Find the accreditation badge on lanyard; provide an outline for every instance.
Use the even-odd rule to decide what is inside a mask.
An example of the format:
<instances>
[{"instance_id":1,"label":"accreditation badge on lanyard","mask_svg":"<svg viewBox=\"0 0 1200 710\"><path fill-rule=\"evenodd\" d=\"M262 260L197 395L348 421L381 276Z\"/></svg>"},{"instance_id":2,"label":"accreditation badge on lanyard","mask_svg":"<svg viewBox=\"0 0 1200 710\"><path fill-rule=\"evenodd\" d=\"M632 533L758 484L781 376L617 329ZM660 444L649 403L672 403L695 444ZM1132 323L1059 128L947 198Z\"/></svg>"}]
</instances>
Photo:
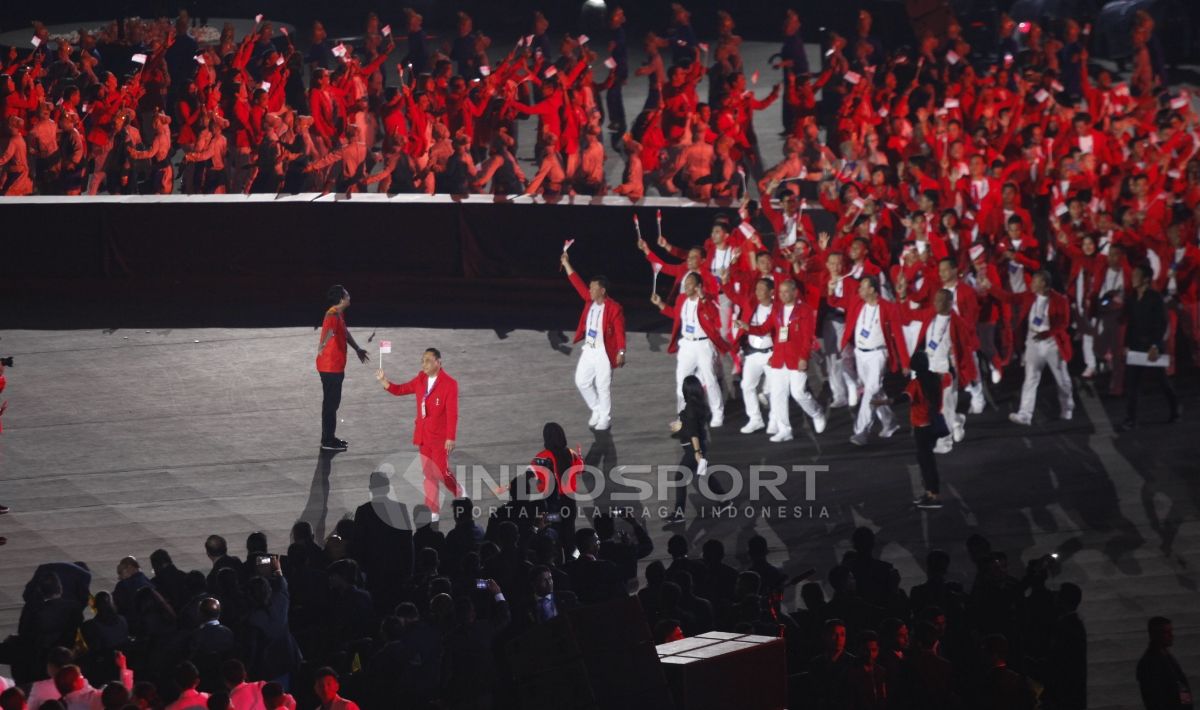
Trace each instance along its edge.
<instances>
[{"instance_id":1,"label":"accreditation badge on lanyard","mask_svg":"<svg viewBox=\"0 0 1200 710\"><path fill-rule=\"evenodd\" d=\"M1038 314L1035 309L1033 323L1034 326L1041 327L1045 321L1045 312ZM1046 310L1048 312L1048 300Z\"/></svg>"},{"instance_id":2,"label":"accreditation badge on lanyard","mask_svg":"<svg viewBox=\"0 0 1200 710\"><path fill-rule=\"evenodd\" d=\"M935 352L939 344L939 342L943 340L949 327L948 323L947 326L943 329L941 334L934 339L928 340L928 349Z\"/></svg>"},{"instance_id":3,"label":"accreditation badge on lanyard","mask_svg":"<svg viewBox=\"0 0 1200 710\"><path fill-rule=\"evenodd\" d=\"M602 320L599 314L603 311L593 308L589 310L585 344L588 346L595 346L599 327L599 322L593 322ZM593 313L597 313L597 317L593 318Z\"/></svg>"},{"instance_id":4,"label":"accreditation badge on lanyard","mask_svg":"<svg viewBox=\"0 0 1200 710\"><path fill-rule=\"evenodd\" d=\"M880 317L877 309L874 319L866 324L867 325L860 330L860 336L865 340L869 340L873 330L874 324L878 319Z\"/></svg>"},{"instance_id":5,"label":"accreditation badge on lanyard","mask_svg":"<svg viewBox=\"0 0 1200 710\"><path fill-rule=\"evenodd\" d=\"M787 342L789 338L790 328L790 323L785 320L781 311L780 318L780 323L778 331L778 342L783 343Z\"/></svg>"}]
</instances>

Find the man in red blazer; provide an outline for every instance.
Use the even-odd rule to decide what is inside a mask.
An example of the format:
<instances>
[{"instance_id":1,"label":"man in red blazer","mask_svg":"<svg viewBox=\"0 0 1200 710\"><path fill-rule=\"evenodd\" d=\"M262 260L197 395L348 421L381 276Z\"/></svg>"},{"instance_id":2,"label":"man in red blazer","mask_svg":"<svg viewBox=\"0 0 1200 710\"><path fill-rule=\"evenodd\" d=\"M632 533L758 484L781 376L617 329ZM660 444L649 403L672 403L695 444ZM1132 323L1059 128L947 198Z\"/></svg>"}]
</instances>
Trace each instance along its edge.
<instances>
[{"instance_id":1,"label":"man in red blazer","mask_svg":"<svg viewBox=\"0 0 1200 710\"><path fill-rule=\"evenodd\" d=\"M747 330L751 336L771 335L774 346L767 364L770 398L770 418L777 428L770 441L778 443L793 440L789 409L789 395L797 401L806 414L812 418L815 432L820 433L826 429L826 413L807 388L807 371L816 329L816 314L810 306L797 298L797 287L793 279L787 279L779 287L779 301L775 303L770 317L754 326L739 321L738 328Z\"/></svg>"},{"instance_id":2,"label":"man in red blazer","mask_svg":"<svg viewBox=\"0 0 1200 710\"><path fill-rule=\"evenodd\" d=\"M899 429L889 405L877 405L874 401L881 392L885 370L895 371L908 368L908 352L905 344L899 316L895 304L880 299L878 278L865 275L859 282L858 291L842 298L827 297L831 305L845 307L846 317L841 348L853 346L857 374L863 390L851 442L859 446L866 445L873 418L878 418L882 427L880 437L890 438Z\"/></svg>"},{"instance_id":3,"label":"man in red blazer","mask_svg":"<svg viewBox=\"0 0 1200 710\"><path fill-rule=\"evenodd\" d=\"M1048 367L1057 384L1062 419L1071 420L1074 407L1072 385L1067 366L1072 356L1072 346L1068 326L1070 322L1069 300L1062 294L1051 290L1049 286L1050 278L1046 271L1038 271L1031 279L1031 291L1011 295L1014 310L1018 315L1016 321L1018 328L1017 337L1021 339L1024 330L1025 350L1024 356L1025 372L1019 410L1008 416L1015 423L1028 426L1031 422L1043 369Z\"/></svg>"},{"instance_id":4,"label":"man in red blazer","mask_svg":"<svg viewBox=\"0 0 1200 710\"><path fill-rule=\"evenodd\" d=\"M696 374L705 388L712 416L710 427L715 428L723 425L723 392L716 377L715 368L717 357L730 349L720 332L720 315L714 302L702 291L700 274L692 272L683 277L684 296L671 305L666 304L656 292L650 300L664 314L673 318L672 333L668 353L677 353L677 404L679 412L683 410L682 382L687 376Z\"/></svg>"},{"instance_id":5,"label":"man in red blazer","mask_svg":"<svg viewBox=\"0 0 1200 710\"><path fill-rule=\"evenodd\" d=\"M441 368L441 353L435 348L429 348L423 353L421 372L408 382L398 384L389 382L381 368L377 373L377 378L388 392L397 396L414 394L416 398L416 419L414 424L413 443L418 446L425 478L425 503L432 512L431 523L439 520L439 485L444 484L454 497L463 497L465 492L448 467L448 456L455 446L458 417L458 384Z\"/></svg>"},{"instance_id":6,"label":"man in red blazer","mask_svg":"<svg viewBox=\"0 0 1200 710\"><path fill-rule=\"evenodd\" d=\"M930 370L937 373L954 373L956 378L943 389L941 409L952 435L939 439L934 449L935 453L950 453L953 444L965 438L965 416L957 412L959 387L967 388L979 378L975 357L975 333L962 317L952 310L953 295L949 290L943 289L934 294L934 308L925 313L917 339L916 349L923 349L927 353Z\"/></svg>"},{"instance_id":7,"label":"man in red blazer","mask_svg":"<svg viewBox=\"0 0 1200 710\"><path fill-rule=\"evenodd\" d=\"M582 311L573 342L585 341L575 375L575 383L591 412L588 425L598 430L608 430L611 424L611 399L610 390L613 370L625 364L626 343L625 322L622 307L607 295L608 281L604 276L593 277L587 286L570 264L568 255L565 251L561 257L561 263L576 291L586 304Z\"/></svg>"}]
</instances>

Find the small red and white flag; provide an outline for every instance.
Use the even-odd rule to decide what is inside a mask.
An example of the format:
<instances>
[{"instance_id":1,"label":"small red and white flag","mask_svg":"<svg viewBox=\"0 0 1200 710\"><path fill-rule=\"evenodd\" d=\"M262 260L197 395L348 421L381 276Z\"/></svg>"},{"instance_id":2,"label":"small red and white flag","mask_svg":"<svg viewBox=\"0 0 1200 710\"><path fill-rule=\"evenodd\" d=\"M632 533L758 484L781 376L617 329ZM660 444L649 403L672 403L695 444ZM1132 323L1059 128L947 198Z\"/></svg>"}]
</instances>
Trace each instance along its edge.
<instances>
[{"instance_id":1,"label":"small red and white flag","mask_svg":"<svg viewBox=\"0 0 1200 710\"><path fill-rule=\"evenodd\" d=\"M758 83L760 75L758 69L751 73L751 85L755 85Z\"/></svg>"},{"instance_id":2,"label":"small red and white flag","mask_svg":"<svg viewBox=\"0 0 1200 710\"><path fill-rule=\"evenodd\" d=\"M563 253L566 253L569 249L575 242L575 239L569 239L564 241L563 248Z\"/></svg>"},{"instance_id":3,"label":"small red and white flag","mask_svg":"<svg viewBox=\"0 0 1200 710\"><path fill-rule=\"evenodd\" d=\"M261 24L264 18L264 15L260 13L255 16L255 20L256 24Z\"/></svg>"},{"instance_id":4,"label":"small red and white flag","mask_svg":"<svg viewBox=\"0 0 1200 710\"><path fill-rule=\"evenodd\" d=\"M391 341L387 340L381 340L379 343L379 350L380 354L390 354L392 345Z\"/></svg>"},{"instance_id":5,"label":"small red and white flag","mask_svg":"<svg viewBox=\"0 0 1200 710\"><path fill-rule=\"evenodd\" d=\"M387 37L391 35L392 31L390 24L381 27L381 32L382 36Z\"/></svg>"}]
</instances>

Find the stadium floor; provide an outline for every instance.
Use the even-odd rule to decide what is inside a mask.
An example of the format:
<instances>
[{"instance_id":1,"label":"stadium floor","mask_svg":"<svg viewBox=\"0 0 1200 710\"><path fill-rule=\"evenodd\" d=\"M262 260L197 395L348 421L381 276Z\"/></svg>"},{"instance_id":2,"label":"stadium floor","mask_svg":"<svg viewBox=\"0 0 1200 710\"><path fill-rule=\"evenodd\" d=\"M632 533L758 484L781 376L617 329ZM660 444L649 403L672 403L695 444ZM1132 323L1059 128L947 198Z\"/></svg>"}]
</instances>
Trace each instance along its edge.
<instances>
[{"instance_id":1,"label":"stadium floor","mask_svg":"<svg viewBox=\"0 0 1200 710\"><path fill-rule=\"evenodd\" d=\"M350 452L322 457L318 451L320 386L311 363L318 335L309 327L242 329L111 329L0 332L4 352L17 358L5 394L11 404L0 441L0 499L14 511L0 519L0 533L10 540L0 551L0 629L14 631L23 587L37 563L53 560L85 560L96 575L95 589L112 587L119 558L130 553L145 561L155 547L168 548L182 569L207 568L201 543L210 532L225 535L236 553L249 531L264 530L276 549L283 548L289 528L298 519L310 520L322 535L369 497L368 477L375 470L392 471L392 497L416 503L419 489L405 484L414 404L380 391L372 364L349 366L338 434L351 442ZM848 548L850 532L861 524L877 529L881 556L900 570L906 588L923 580L920 563L932 547L951 551L953 578L970 584L963 540L977 530L1010 555L1012 573L1020 575L1026 561L1057 550L1061 560L1052 584L1070 580L1084 586L1083 616L1090 632L1090 679L1093 707L1130 707L1137 699L1133 665L1144 647L1144 619L1160 613L1175 620L1178 657L1186 670L1200 668L1200 597L1194 559L1200 546L1195 450L1197 387L1193 376L1180 382L1186 420L1167 428L1165 404L1150 392L1144 397L1144 427L1132 434L1113 434L1124 405L1078 388L1075 420L1059 422L1047 382L1034 428L1019 428L1006 420L1019 384L1015 371L994 392L987 412L968 418L967 439L940 462L947 505L940 513L918 513L909 503L920 485L908 430L860 449L848 443L852 417L837 409L826 432L814 438L805 427L790 444L768 444L763 435L739 435L745 416L736 400L730 403L725 426L714 435L711 460L745 470L753 464L825 465L808 500L805 474L792 472L781 486L788 503L746 516L744 492L735 518L694 520L680 530L697 546L715 535L733 552L756 533L768 537L772 560L793 575L814 567L823 575ZM483 468L500 481L502 463L518 471L539 448L542 422L559 421L596 467L675 464L679 452L666 427L674 412L674 363L661 332L630 332L629 363L613 380L614 425L609 435L595 435L586 428L587 411L573 385L574 363L555 331L404 328L358 325L351 308L352 331L377 359L379 339L394 343L383 364L392 380L416 373L421 350L439 346L447 371L461 382L459 443L452 463ZM652 502L648 507L655 559L664 558L667 538ZM476 468L466 483L481 482L483 510L495 501L492 485ZM555 327L569 327L574 319L553 317ZM630 472L629 479L651 480L653 473Z\"/></svg>"}]
</instances>

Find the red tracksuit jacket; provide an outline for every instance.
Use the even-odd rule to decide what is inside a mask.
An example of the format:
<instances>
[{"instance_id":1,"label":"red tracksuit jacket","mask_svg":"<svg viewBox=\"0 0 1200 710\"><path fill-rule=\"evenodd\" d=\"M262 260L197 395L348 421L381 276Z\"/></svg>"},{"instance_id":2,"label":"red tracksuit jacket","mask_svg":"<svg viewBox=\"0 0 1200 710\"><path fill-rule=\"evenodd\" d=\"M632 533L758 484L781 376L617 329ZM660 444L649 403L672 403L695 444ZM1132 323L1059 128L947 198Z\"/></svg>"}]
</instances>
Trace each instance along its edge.
<instances>
[{"instance_id":1,"label":"red tracksuit jacket","mask_svg":"<svg viewBox=\"0 0 1200 710\"><path fill-rule=\"evenodd\" d=\"M447 374L445 370L440 370L433 387L427 394L428 378L423 371L407 383L393 383L386 389L395 396L416 394L416 416L413 435L413 444L419 446L429 446L456 439L456 434L458 415L458 386L456 381Z\"/></svg>"}]
</instances>

